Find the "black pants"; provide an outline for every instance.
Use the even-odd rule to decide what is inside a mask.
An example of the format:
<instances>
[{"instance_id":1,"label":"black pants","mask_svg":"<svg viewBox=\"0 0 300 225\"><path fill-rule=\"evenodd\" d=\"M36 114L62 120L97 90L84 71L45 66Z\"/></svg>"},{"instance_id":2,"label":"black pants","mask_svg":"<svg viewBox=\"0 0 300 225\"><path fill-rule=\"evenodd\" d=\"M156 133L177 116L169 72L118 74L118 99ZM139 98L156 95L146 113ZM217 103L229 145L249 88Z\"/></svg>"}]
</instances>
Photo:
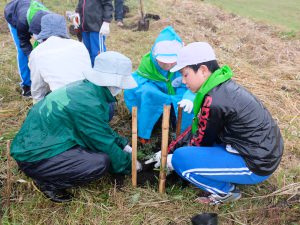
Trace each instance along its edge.
<instances>
[{"instance_id":1,"label":"black pants","mask_svg":"<svg viewBox=\"0 0 300 225\"><path fill-rule=\"evenodd\" d=\"M44 159L39 161L33 162L17 162L20 168L25 174L33 179L42 189L51 190L65 189L85 184L94 180L98 179L109 169L110 161L109 157L104 153L97 153L89 151L84 148L79 146L75 146L67 151L48 159Z\"/></svg>"}]
</instances>

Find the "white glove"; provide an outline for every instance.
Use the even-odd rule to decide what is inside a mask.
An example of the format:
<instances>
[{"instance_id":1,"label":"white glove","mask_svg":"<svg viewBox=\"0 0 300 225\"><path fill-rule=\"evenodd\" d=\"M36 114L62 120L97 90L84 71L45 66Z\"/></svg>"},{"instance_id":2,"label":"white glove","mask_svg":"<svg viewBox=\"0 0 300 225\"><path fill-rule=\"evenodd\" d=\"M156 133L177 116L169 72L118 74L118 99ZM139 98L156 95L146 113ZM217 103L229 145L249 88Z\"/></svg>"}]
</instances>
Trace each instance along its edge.
<instances>
[{"instance_id":1,"label":"white glove","mask_svg":"<svg viewBox=\"0 0 300 225\"><path fill-rule=\"evenodd\" d=\"M126 145L123 150L123 151L131 154L132 152L132 147L128 145ZM137 159L136 165L136 169L139 173L142 169L142 165Z\"/></svg>"},{"instance_id":2,"label":"white glove","mask_svg":"<svg viewBox=\"0 0 300 225\"><path fill-rule=\"evenodd\" d=\"M136 164L136 168L137 172L143 171L142 170L142 164L137 160Z\"/></svg>"},{"instance_id":3,"label":"white glove","mask_svg":"<svg viewBox=\"0 0 300 225\"><path fill-rule=\"evenodd\" d=\"M155 162L154 167L156 168L160 167L161 163L161 151L160 151L156 153L155 153L153 157L150 159L146 161L145 160L145 164L149 164ZM174 169L171 162L172 160L173 154L168 154L167 159L167 166L168 172L173 171Z\"/></svg>"},{"instance_id":4,"label":"white glove","mask_svg":"<svg viewBox=\"0 0 300 225\"><path fill-rule=\"evenodd\" d=\"M177 78L172 81L172 86L175 87L179 87L182 83L182 76L181 76Z\"/></svg>"},{"instance_id":5,"label":"white glove","mask_svg":"<svg viewBox=\"0 0 300 225\"><path fill-rule=\"evenodd\" d=\"M128 153L132 153L132 150L131 146L127 145L126 145L123 150L123 151Z\"/></svg>"},{"instance_id":6,"label":"white glove","mask_svg":"<svg viewBox=\"0 0 300 225\"><path fill-rule=\"evenodd\" d=\"M109 24L108 22L103 22L100 30L100 34L105 36L109 35L110 31Z\"/></svg>"},{"instance_id":7,"label":"white glove","mask_svg":"<svg viewBox=\"0 0 300 225\"><path fill-rule=\"evenodd\" d=\"M75 13L69 16L70 20L74 26L75 29L78 29L80 24L80 15L77 13Z\"/></svg>"},{"instance_id":8,"label":"white glove","mask_svg":"<svg viewBox=\"0 0 300 225\"><path fill-rule=\"evenodd\" d=\"M177 105L178 103L180 107L184 108L184 111L188 113L191 113L193 108L193 102L191 100L187 99L184 99L177 103Z\"/></svg>"}]
</instances>

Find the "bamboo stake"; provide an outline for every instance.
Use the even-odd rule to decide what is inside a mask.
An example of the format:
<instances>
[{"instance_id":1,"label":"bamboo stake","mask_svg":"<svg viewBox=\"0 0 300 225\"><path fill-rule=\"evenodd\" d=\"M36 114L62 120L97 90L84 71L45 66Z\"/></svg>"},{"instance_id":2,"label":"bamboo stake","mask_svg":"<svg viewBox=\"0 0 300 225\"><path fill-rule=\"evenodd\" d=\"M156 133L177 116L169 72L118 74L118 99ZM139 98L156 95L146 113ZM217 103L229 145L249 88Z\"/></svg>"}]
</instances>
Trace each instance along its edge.
<instances>
[{"instance_id":1,"label":"bamboo stake","mask_svg":"<svg viewBox=\"0 0 300 225\"><path fill-rule=\"evenodd\" d=\"M10 140L8 140L7 143L7 174L6 186L5 195L5 204L8 210L8 215L10 215L10 204L11 188L11 165L10 148Z\"/></svg>"},{"instance_id":2,"label":"bamboo stake","mask_svg":"<svg viewBox=\"0 0 300 225\"><path fill-rule=\"evenodd\" d=\"M183 108L178 105L178 114L176 128L176 137L177 139L180 134L181 129L182 117L182 110Z\"/></svg>"},{"instance_id":3,"label":"bamboo stake","mask_svg":"<svg viewBox=\"0 0 300 225\"><path fill-rule=\"evenodd\" d=\"M162 130L162 135L161 154L161 164L160 168L159 185L159 193L165 193L166 173L166 167L168 151L168 144L169 126L170 110L171 106L169 104L168 106L164 105L163 115Z\"/></svg>"},{"instance_id":4,"label":"bamboo stake","mask_svg":"<svg viewBox=\"0 0 300 225\"><path fill-rule=\"evenodd\" d=\"M137 172L136 168L137 158L137 107L132 107L132 186L135 187L137 186Z\"/></svg>"}]
</instances>

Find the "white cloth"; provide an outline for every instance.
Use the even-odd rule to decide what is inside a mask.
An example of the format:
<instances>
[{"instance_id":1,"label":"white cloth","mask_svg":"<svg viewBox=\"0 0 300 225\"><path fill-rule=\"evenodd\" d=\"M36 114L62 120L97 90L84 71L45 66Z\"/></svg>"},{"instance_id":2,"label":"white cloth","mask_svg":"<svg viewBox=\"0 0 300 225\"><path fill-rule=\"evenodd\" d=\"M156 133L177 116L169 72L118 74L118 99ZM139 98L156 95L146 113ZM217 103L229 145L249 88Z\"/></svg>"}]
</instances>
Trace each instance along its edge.
<instances>
[{"instance_id":1,"label":"white cloth","mask_svg":"<svg viewBox=\"0 0 300 225\"><path fill-rule=\"evenodd\" d=\"M137 172L143 171L142 170L142 164L137 160L136 164L136 168Z\"/></svg>"},{"instance_id":2,"label":"white cloth","mask_svg":"<svg viewBox=\"0 0 300 225\"><path fill-rule=\"evenodd\" d=\"M108 36L110 32L110 30L109 23L107 22L103 22L101 27L100 30L100 34L106 36Z\"/></svg>"},{"instance_id":3,"label":"white cloth","mask_svg":"<svg viewBox=\"0 0 300 225\"><path fill-rule=\"evenodd\" d=\"M72 24L73 24L75 29L78 29L80 24L80 15L77 13L75 13L72 19Z\"/></svg>"},{"instance_id":4,"label":"white cloth","mask_svg":"<svg viewBox=\"0 0 300 225\"><path fill-rule=\"evenodd\" d=\"M112 86L108 86L108 90L109 89L111 93L114 97L119 94L122 90L121 88Z\"/></svg>"},{"instance_id":5,"label":"white cloth","mask_svg":"<svg viewBox=\"0 0 300 225\"><path fill-rule=\"evenodd\" d=\"M184 111L188 113L191 113L193 108L193 102L191 100L187 99L182 99L179 103L178 101L178 105L182 108L184 108Z\"/></svg>"},{"instance_id":6,"label":"white cloth","mask_svg":"<svg viewBox=\"0 0 300 225\"><path fill-rule=\"evenodd\" d=\"M85 79L82 72L85 70L91 69L91 63L89 54L83 43L70 39L65 39L53 36L52 36L35 48L31 53L29 59L29 66L31 73L31 90L32 98L36 101L40 101L49 91L53 91L63 86L72 82Z\"/></svg>"},{"instance_id":7,"label":"white cloth","mask_svg":"<svg viewBox=\"0 0 300 225\"><path fill-rule=\"evenodd\" d=\"M156 168L160 167L161 163L161 151L156 152L153 156L153 157L146 161L145 160L145 164L149 164L155 162L154 167ZM166 164L168 172L173 171L174 169L172 165L172 160L173 154L168 154L167 157L167 166Z\"/></svg>"},{"instance_id":8,"label":"white cloth","mask_svg":"<svg viewBox=\"0 0 300 225\"><path fill-rule=\"evenodd\" d=\"M75 28L75 29L79 28L80 22L80 17L79 13L77 13L73 11L66 11L66 16L69 21L72 22L72 23Z\"/></svg>"},{"instance_id":9,"label":"white cloth","mask_svg":"<svg viewBox=\"0 0 300 225\"><path fill-rule=\"evenodd\" d=\"M132 152L132 147L130 145L126 145L123 150L123 151L131 154ZM137 159L136 164L136 168L137 172L140 172L142 169L142 165Z\"/></svg>"},{"instance_id":10,"label":"white cloth","mask_svg":"<svg viewBox=\"0 0 300 225\"><path fill-rule=\"evenodd\" d=\"M123 150L123 151L128 153L132 153L132 147L128 145L126 145Z\"/></svg>"}]
</instances>

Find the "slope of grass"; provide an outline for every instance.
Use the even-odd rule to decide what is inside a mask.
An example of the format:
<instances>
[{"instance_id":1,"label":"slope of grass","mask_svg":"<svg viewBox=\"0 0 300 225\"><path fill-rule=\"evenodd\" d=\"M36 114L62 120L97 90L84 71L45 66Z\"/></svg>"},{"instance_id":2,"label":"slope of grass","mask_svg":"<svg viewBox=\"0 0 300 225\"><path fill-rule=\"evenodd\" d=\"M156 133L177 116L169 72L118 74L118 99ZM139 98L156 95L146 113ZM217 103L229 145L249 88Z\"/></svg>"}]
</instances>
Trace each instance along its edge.
<instances>
[{"instance_id":1,"label":"slope of grass","mask_svg":"<svg viewBox=\"0 0 300 225\"><path fill-rule=\"evenodd\" d=\"M288 30L300 31L300 0L288 0L284 1L276 0L271 1L263 0L225 0L221 1L213 0L207 0L206 2L212 3L226 10L227 11L232 12L239 15L248 17L257 20L266 22L275 25L280 26Z\"/></svg>"},{"instance_id":2,"label":"slope of grass","mask_svg":"<svg viewBox=\"0 0 300 225\"><path fill-rule=\"evenodd\" d=\"M2 224L190 224L190 219L193 215L203 212L218 212L220 224L296 224L300 221L299 208L300 172L300 131L300 74L300 41L298 37L286 39L281 36L281 30L224 12L217 8L197 0L184 0L180 1L168 0L152 0L144 1L146 12L160 15L162 20L150 22L150 30L146 32L134 32L138 19L138 6L136 0L126 0L131 12L125 21L125 29L118 28L115 23L111 23L111 33L107 40L108 49L118 51L128 56L133 61L134 69L138 66L141 56L149 50L158 33L167 25L172 25L186 43L197 41L207 41L215 48L220 64L229 64L235 73L234 79L243 85L261 99L278 123L285 141L285 152L278 170L267 181L257 185L240 186L244 198L236 202L217 207L200 205L194 202L199 191L191 185L183 189L178 185L167 186L167 195L158 194L157 187L149 186L132 189L129 176L125 181L125 185L118 190L108 176L84 187L72 190L76 198L72 203L63 205L55 204L43 198L41 194L35 191L31 184L31 180L18 170L14 163L12 170L12 192L10 196L6 195L7 162L5 154L6 142L14 137L31 106L30 100L23 100L15 90L18 86L19 79L16 63L14 46L1 14L0 21L4 26L0 28L0 183ZM130 139L130 116L120 95L117 114L111 124L117 131ZM44 0L45 5L54 11L63 14L65 10L75 9L76 1ZM2 205L10 198L10 207ZM0 5L2 11L4 4L1 0ZM291 8L297 8L291 3Z\"/></svg>"}]
</instances>

